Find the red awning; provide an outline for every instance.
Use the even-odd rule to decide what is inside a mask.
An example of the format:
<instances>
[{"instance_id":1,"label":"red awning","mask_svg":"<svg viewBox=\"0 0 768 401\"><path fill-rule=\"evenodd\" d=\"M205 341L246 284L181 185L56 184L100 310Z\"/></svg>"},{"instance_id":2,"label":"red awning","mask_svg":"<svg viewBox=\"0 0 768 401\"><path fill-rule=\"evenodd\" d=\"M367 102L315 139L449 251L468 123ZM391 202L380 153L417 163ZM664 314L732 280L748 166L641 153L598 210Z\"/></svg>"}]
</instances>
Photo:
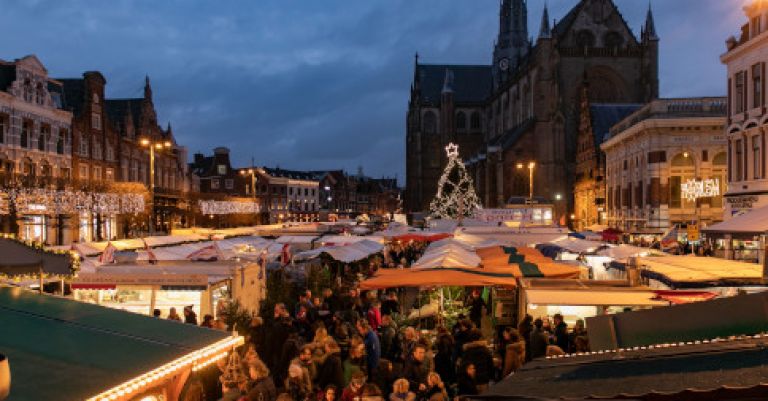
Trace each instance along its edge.
<instances>
[{"instance_id":1,"label":"red awning","mask_svg":"<svg viewBox=\"0 0 768 401\"><path fill-rule=\"evenodd\" d=\"M394 237L393 236L393 240L405 242L411 241L432 242L438 241L447 238L453 237L453 234L443 233L439 233L437 234L406 234Z\"/></svg>"},{"instance_id":2,"label":"red awning","mask_svg":"<svg viewBox=\"0 0 768 401\"><path fill-rule=\"evenodd\" d=\"M656 295L655 299L666 301L676 305L710 300L718 296L716 293L705 291L691 291L655 290Z\"/></svg>"},{"instance_id":3,"label":"red awning","mask_svg":"<svg viewBox=\"0 0 768 401\"><path fill-rule=\"evenodd\" d=\"M87 289L92 290L111 290L116 289L116 284L100 284L78 283L71 283L71 289L74 290L79 289L83 290Z\"/></svg>"}]
</instances>

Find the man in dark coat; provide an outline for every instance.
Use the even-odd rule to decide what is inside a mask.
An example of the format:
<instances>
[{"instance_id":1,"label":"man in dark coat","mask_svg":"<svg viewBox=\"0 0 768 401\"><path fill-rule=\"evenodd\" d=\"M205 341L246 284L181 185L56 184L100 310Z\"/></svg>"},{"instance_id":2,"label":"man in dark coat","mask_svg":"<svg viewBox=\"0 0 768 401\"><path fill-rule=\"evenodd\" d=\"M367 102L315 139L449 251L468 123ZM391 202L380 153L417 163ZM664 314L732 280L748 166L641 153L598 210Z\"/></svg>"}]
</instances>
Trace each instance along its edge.
<instances>
[{"instance_id":1,"label":"man in dark coat","mask_svg":"<svg viewBox=\"0 0 768 401\"><path fill-rule=\"evenodd\" d=\"M569 337L568 332L567 325L564 321L562 315L558 313L553 316L555 327L554 336L555 334L555 344L559 347L565 352L568 352L569 348Z\"/></svg>"},{"instance_id":2,"label":"man in dark coat","mask_svg":"<svg viewBox=\"0 0 768 401\"><path fill-rule=\"evenodd\" d=\"M416 344L413 350L411 357L406 359L403 372L403 377L409 381L411 391L415 393L423 391L426 389L427 377L429 373L429 367L425 364L426 348L423 344Z\"/></svg>"},{"instance_id":3,"label":"man in dark coat","mask_svg":"<svg viewBox=\"0 0 768 401\"><path fill-rule=\"evenodd\" d=\"M466 304L470 309L469 314L470 318L477 328L481 328L482 318L482 314L484 310L487 310L487 306L480 293L479 289L473 289L471 295Z\"/></svg>"},{"instance_id":4,"label":"man in dark coat","mask_svg":"<svg viewBox=\"0 0 768 401\"><path fill-rule=\"evenodd\" d=\"M344 379L343 366L341 358L341 351L337 343L330 338L325 344L325 354L320 363L317 380L318 387L323 389L330 385L336 386L338 392L345 387Z\"/></svg>"},{"instance_id":5,"label":"man in dark coat","mask_svg":"<svg viewBox=\"0 0 768 401\"><path fill-rule=\"evenodd\" d=\"M546 350L549 342L548 336L543 329L543 321L540 319L536 319L534 322L534 328L530 335L530 339L531 359L534 359L546 356Z\"/></svg>"}]
</instances>

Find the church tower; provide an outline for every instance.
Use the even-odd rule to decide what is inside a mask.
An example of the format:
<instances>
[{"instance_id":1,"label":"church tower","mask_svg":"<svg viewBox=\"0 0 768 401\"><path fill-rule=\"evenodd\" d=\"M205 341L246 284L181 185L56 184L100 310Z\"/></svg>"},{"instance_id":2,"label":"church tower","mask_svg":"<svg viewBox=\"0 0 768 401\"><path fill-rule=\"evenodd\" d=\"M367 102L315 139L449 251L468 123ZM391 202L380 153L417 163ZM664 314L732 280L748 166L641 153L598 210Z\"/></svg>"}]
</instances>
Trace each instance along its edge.
<instances>
[{"instance_id":1,"label":"church tower","mask_svg":"<svg viewBox=\"0 0 768 401\"><path fill-rule=\"evenodd\" d=\"M517 67L520 60L527 55L528 50L530 46L528 35L528 26L527 5L526 0L502 0L501 5L499 18L500 22L498 37L494 48L493 63L494 87L498 87L505 81L509 72Z\"/></svg>"}]
</instances>

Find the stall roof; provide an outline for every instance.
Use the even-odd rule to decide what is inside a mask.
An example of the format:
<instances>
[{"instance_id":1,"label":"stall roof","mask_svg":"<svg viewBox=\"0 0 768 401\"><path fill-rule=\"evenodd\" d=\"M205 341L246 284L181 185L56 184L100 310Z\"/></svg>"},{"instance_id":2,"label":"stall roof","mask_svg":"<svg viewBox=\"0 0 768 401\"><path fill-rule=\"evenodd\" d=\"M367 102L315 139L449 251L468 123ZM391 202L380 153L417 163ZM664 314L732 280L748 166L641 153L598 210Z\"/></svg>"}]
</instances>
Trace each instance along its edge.
<instances>
[{"instance_id":1,"label":"stall roof","mask_svg":"<svg viewBox=\"0 0 768 401\"><path fill-rule=\"evenodd\" d=\"M314 240L318 238L317 236L313 235L284 235L277 238L275 242L283 244L311 244Z\"/></svg>"},{"instance_id":2,"label":"stall roof","mask_svg":"<svg viewBox=\"0 0 768 401\"><path fill-rule=\"evenodd\" d=\"M347 263L355 262L366 258L383 250L383 245L377 242L368 240L365 240L341 246L327 246L308 251L300 252L295 255L295 259L299 261L312 259L318 257L322 254L326 254L335 260Z\"/></svg>"},{"instance_id":3,"label":"stall roof","mask_svg":"<svg viewBox=\"0 0 768 401\"><path fill-rule=\"evenodd\" d=\"M360 289L375 289L409 287L461 286L493 286L512 287L516 286L516 278L512 273L495 270L476 268L424 268L422 269L381 269L372 277L360 283Z\"/></svg>"},{"instance_id":4,"label":"stall roof","mask_svg":"<svg viewBox=\"0 0 768 401\"><path fill-rule=\"evenodd\" d=\"M348 235L327 235L321 237L317 239L316 243L320 243L324 246L333 246L346 245L362 241L371 241L378 242L384 244L384 238L379 235L364 236Z\"/></svg>"},{"instance_id":5,"label":"stall roof","mask_svg":"<svg viewBox=\"0 0 768 401\"><path fill-rule=\"evenodd\" d=\"M40 249L36 249L16 240L4 238L0 238L0 275L14 276L33 275L38 275L42 269L43 273L51 275L64 276L70 276L74 274L73 265L73 257L68 253L57 253Z\"/></svg>"},{"instance_id":6,"label":"stall roof","mask_svg":"<svg viewBox=\"0 0 768 401\"><path fill-rule=\"evenodd\" d=\"M696 344L602 353L594 353L590 355L538 360L525 365L517 372L492 387L478 399L513 399L517 397L532 397L574 400L585 400L615 398L640 400L679 401L738 399L765 399L768 394L765 378L768 371L768 349L764 347L765 337L756 339L750 338L729 341L703 342Z\"/></svg>"},{"instance_id":7,"label":"stall roof","mask_svg":"<svg viewBox=\"0 0 768 401\"><path fill-rule=\"evenodd\" d=\"M701 230L704 232L713 233L731 233L754 234L761 234L768 231L768 205L741 215L733 217L726 221L712 225Z\"/></svg>"},{"instance_id":8,"label":"stall roof","mask_svg":"<svg viewBox=\"0 0 768 401\"><path fill-rule=\"evenodd\" d=\"M227 333L145 316L47 295L42 295L16 288L0 287L0 321L3 327L0 331L0 352L9 358L13 382L9 400L27 401L48 400L84 400L197 350L226 339Z\"/></svg>"},{"instance_id":9,"label":"stall roof","mask_svg":"<svg viewBox=\"0 0 768 401\"><path fill-rule=\"evenodd\" d=\"M652 253L658 253L652 249L632 246L630 245L622 244L617 246L612 246L599 250L596 254L600 256L604 256L609 257L613 259L625 259L629 257L640 256L645 256Z\"/></svg>"},{"instance_id":10,"label":"stall roof","mask_svg":"<svg viewBox=\"0 0 768 401\"><path fill-rule=\"evenodd\" d=\"M548 305L591 306L667 306L668 302L657 300L657 295L654 291L648 290L635 290L627 288L615 289L610 290L604 289L593 289L526 289L525 292L529 304Z\"/></svg>"},{"instance_id":11,"label":"stall roof","mask_svg":"<svg viewBox=\"0 0 768 401\"><path fill-rule=\"evenodd\" d=\"M685 256L658 256L638 258L638 262L642 267L641 274L645 277L660 281L674 288L685 288L706 287L728 285L738 285L761 284L762 280L762 265L708 257L699 257L691 255Z\"/></svg>"},{"instance_id":12,"label":"stall roof","mask_svg":"<svg viewBox=\"0 0 768 401\"><path fill-rule=\"evenodd\" d=\"M177 260L173 261L160 261L156 264L139 263L123 264L109 264L100 266L93 271L85 272L73 281L76 282L86 276L94 277L103 276L107 277L112 275L121 276L131 275L136 276L148 275L151 276L163 275L167 276L180 275L200 275L207 276L207 283L215 283L229 277L233 276L236 268L245 265L240 262L230 261L200 262L185 260Z\"/></svg>"},{"instance_id":13,"label":"stall roof","mask_svg":"<svg viewBox=\"0 0 768 401\"><path fill-rule=\"evenodd\" d=\"M605 245L603 242L580 239L568 236L565 236L549 242L548 244L554 245L559 247L566 251L574 253L588 253L596 251L601 247Z\"/></svg>"}]
</instances>

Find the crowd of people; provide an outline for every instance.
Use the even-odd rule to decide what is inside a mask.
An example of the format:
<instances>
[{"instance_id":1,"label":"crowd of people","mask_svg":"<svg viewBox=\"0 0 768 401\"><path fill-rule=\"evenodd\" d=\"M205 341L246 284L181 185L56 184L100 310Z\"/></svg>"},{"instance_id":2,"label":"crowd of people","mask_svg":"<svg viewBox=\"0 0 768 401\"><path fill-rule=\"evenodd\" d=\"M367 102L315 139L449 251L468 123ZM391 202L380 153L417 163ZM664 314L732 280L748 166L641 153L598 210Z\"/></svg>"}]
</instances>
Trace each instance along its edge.
<instances>
[{"instance_id":1,"label":"crowd of people","mask_svg":"<svg viewBox=\"0 0 768 401\"><path fill-rule=\"evenodd\" d=\"M494 345L487 341L474 318L461 317L452 327L438 327L432 331L421 331L413 326L398 327L398 322L401 311L397 293L391 292L379 297L352 288L341 297L326 289L320 297L313 297L310 291L303 292L292 311L284 304L275 304L272 316L265 320L258 316L252 320L242 361L247 377L238 381L222 381L223 401L263 401L276 399L298 401L351 401L355 400L426 401L450 400L457 396L479 394L492 383L519 369L526 362L536 357L588 347L582 321L570 333L561 316L556 315L553 322L525 317L517 329L507 328L500 332ZM471 314L486 305L474 290L466 302Z\"/></svg>"}]
</instances>

